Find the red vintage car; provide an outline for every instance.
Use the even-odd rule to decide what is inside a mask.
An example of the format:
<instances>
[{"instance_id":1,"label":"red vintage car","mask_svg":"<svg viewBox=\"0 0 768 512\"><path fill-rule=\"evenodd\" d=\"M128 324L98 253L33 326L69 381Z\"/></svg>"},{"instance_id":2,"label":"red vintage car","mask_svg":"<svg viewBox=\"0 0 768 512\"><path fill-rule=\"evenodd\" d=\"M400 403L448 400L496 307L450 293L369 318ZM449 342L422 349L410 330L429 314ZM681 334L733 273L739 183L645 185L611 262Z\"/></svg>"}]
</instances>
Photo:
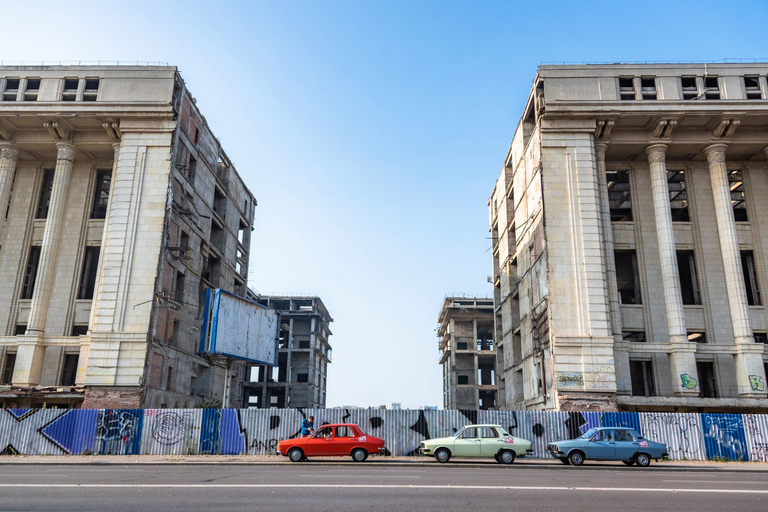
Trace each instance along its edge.
<instances>
[{"instance_id":1,"label":"red vintage car","mask_svg":"<svg viewBox=\"0 0 768 512\"><path fill-rule=\"evenodd\" d=\"M385 440L367 434L355 424L329 424L319 427L310 437L301 437L284 440L278 443L277 453L288 457L292 462L299 462L309 457L322 456L341 456L350 455L354 461L359 462L365 461L369 454L378 454L384 451Z\"/></svg>"}]
</instances>

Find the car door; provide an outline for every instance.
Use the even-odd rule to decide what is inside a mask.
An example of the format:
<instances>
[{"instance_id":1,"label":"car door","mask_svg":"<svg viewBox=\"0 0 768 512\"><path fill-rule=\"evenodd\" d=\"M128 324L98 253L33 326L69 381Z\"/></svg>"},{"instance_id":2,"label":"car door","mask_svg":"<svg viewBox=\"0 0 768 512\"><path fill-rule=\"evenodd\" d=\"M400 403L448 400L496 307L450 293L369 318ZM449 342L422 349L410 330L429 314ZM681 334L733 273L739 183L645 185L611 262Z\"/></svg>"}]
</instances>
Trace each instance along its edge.
<instances>
[{"instance_id":1,"label":"car door","mask_svg":"<svg viewBox=\"0 0 768 512\"><path fill-rule=\"evenodd\" d=\"M608 429L604 429L602 430L598 430L593 436L588 444L588 451L587 458L594 460L610 460L615 458L615 449L612 434L612 430Z\"/></svg>"},{"instance_id":2,"label":"car door","mask_svg":"<svg viewBox=\"0 0 768 512\"><path fill-rule=\"evenodd\" d=\"M333 426L323 426L318 429L308 441L307 446L310 452L306 455L332 455L336 453L335 450Z\"/></svg>"},{"instance_id":3,"label":"car door","mask_svg":"<svg viewBox=\"0 0 768 512\"><path fill-rule=\"evenodd\" d=\"M334 453L340 455L349 455L354 445L357 441L357 436L355 436L355 432L348 426L338 426L335 430L335 435L332 443L335 451Z\"/></svg>"},{"instance_id":4,"label":"car door","mask_svg":"<svg viewBox=\"0 0 768 512\"><path fill-rule=\"evenodd\" d=\"M478 428L474 427L466 427L455 439L453 453L454 456L480 456L480 440L478 436Z\"/></svg>"},{"instance_id":5,"label":"car door","mask_svg":"<svg viewBox=\"0 0 768 512\"><path fill-rule=\"evenodd\" d=\"M622 460L629 460L634 455L638 448L638 443L634 438L631 432L626 429L614 429L614 436L615 458Z\"/></svg>"},{"instance_id":6,"label":"car door","mask_svg":"<svg viewBox=\"0 0 768 512\"><path fill-rule=\"evenodd\" d=\"M495 428L491 427L483 427L479 429L480 439L480 455L490 457L494 456L505 444L505 440Z\"/></svg>"}]
</instances>

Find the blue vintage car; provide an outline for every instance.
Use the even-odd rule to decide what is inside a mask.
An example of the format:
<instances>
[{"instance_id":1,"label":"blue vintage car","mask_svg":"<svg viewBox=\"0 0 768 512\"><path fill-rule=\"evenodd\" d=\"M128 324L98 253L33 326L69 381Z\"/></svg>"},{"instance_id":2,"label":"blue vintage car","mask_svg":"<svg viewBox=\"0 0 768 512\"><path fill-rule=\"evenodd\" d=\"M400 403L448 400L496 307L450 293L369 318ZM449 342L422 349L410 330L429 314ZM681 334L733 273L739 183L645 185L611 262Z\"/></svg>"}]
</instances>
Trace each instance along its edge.
<instances>
[{"instance_id":1,"label":"blue vintage car","mask_svg":"<svg viewBox=\"0 0 768 512\"><path fill-rule=\"evenodd\" d=\"M547 449L553 456L565 464L580 466L586 460L619 460L628 465L635 464L642 467L650 466L651 459L659 460L668 454L666 445L647 440L634 429L622 427L602 427L590 429L578 438L548 444Z\"/></svg>"}]
</instances>

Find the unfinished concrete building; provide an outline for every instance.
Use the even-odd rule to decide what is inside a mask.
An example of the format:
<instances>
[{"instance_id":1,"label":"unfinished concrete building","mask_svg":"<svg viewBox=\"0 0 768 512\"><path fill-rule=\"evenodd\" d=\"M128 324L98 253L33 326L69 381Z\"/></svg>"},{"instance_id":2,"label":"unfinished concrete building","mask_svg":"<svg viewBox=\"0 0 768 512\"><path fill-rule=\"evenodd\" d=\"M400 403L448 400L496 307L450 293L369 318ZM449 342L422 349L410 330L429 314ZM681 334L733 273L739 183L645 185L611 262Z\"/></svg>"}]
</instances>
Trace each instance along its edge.
<instances>
[{"instance_id":1,"label":"unfinished concrete building","mask_svg":"<svg viewBox=\"0 0 768 512\"><path fill-rule=\"evenodd\" d=\"M243 403L243 407L264 408L325 408L328 365L332 360L332 350L329 340L331 333L329 325L333 320L321 299L314 296L260 296L255 301L282 314L278 340L278 367L258 365L250 366L250 382L246 383Z\"/></svg>"},{"instance_id":2,"label":"unfinished concrete building","mask_svg":"<svg viewBox=\"0 0 768 512\"><path fill-rule=\"evenodd\" d=\"M493 255L500 406L511 409L614 410L734 412L765 411L768 316L761 293L768 285L768 161L768 64L619 65L541 66L489 202Z\"/></svg>"},{"instance_id":3,"label":"unfinished concrete building","mask_svg":"<svg viewBox=\"0 0 768 512\"><path fill-rule=\"evenodd\" d=\"M475 410L496 408L497 403L497 388L495 376L496 366L496 352L493 341L494 317L494 304L492 299L487 297L446 297L438 321L439 350L441 351L440 363L443 369L443 408L448 409Z\"/></svg>"},{"instance_id":4,"label":"unfinished concrete building","mask_svg":"<svg viewBox=\"0 0 768 512\"><path fill-rule=\"evenodd\" d=\"M241 295L246 291L251 228L256 202L207 124L176 68L169 66L0 66L0 275L5 285L0 291L0 402L5 407L193 407L201 404L239 406L244 367L236 362L197 355L205 288L220 287ZM225 386L228 364L232 385ZM224 388L234 391L224 397Z\"/></svg>"}]
</instances>

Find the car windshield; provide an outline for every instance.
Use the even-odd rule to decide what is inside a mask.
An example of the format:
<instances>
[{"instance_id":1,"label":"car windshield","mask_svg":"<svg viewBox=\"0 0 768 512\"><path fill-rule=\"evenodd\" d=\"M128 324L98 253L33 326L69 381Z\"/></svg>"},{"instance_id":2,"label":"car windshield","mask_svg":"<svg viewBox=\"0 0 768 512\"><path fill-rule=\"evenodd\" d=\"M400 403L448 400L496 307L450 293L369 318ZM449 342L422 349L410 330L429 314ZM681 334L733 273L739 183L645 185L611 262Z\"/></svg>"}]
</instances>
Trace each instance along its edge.
<instances>
[{"instance_id":1,"label":"car windshield","mask_svg":"<svg viewBox=\"0 0 768 512\"><path fill-rule=\"evenodd\" d=\"M458 431L454 433L452 437L457 437L464 432L464 428L463 428Z\"/></svg>"},{"instance_id":2,"label":"car windshield","mask_svg":"<svg viewBox=\"0 0 768 512\"><path fill-rule=\"evenodd\" d=\"M589 429L589 430L579 437L579 439L588 439L590 438L596 433L597 429Z\"/></svg>"}]
</instances>

